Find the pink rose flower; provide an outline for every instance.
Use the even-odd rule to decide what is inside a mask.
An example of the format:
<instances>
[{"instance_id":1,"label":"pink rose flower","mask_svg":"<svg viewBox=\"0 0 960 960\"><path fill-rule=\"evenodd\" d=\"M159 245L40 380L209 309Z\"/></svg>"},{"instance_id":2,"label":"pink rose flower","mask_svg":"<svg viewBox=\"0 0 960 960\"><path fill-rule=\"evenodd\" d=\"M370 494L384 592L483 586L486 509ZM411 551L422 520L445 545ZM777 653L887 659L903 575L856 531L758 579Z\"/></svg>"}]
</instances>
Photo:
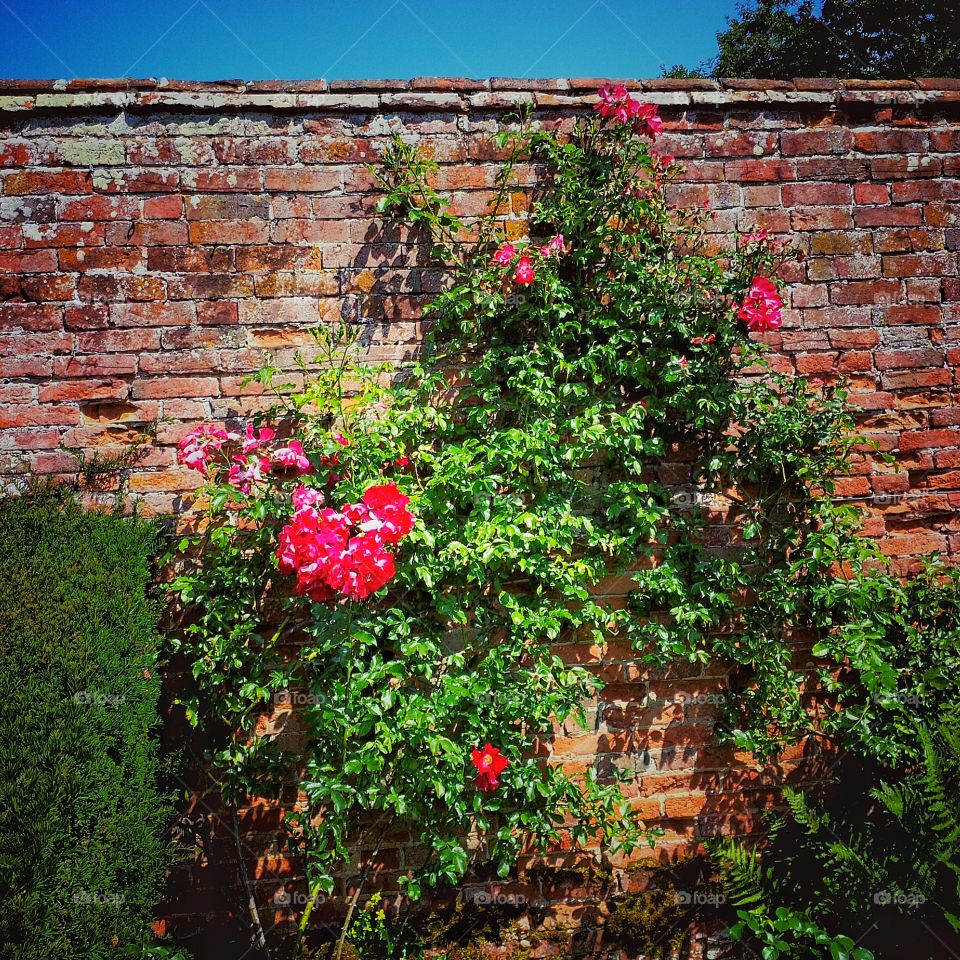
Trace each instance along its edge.
<instances>
[{"instance_id":1,"label":"pink rose flower","mask_svg":"<svg viewBox=\"0 0 960 960\"><path fill-rule=\"evenodd\" d=\"M528 256L522 256L517 264L514 280L517 284L526 285L535 281L535 271L532 262Z\"/></svg>"},{"instance_id":2,"label":"pink rose flower","mask_svg":"<svg viewBox=\"0 0 960 960\"><path fill-rule=\"evenodd\" d=\"M545 258L554 255L559 256L564 253L565 248L564 243L564 238L562 234L557 234L545 245L540 248L541 255Z\"/></svg>"},{"instance_id":3,"label":"pink rose flower","mask_svg":"<svg viewBox=\"0 0 960 960\"><path fill-rule=\"evenodd\" d=\"M737 314L738 318L745 321L750 331L769 331L778 329L783 325L781 312L782 302L774 283L766 277L758 276L754 280Z\"/></svg>"},{"instance_id":4,"label":"pink rose flower","mask_svg":"<svg viewBox=\"0 0 960 960\"><path fill-rule=\"evenodd\" d=\"M245 434L243 438L242 449L243 454L249 454L256 450L262 445L267 443L274 439L276 435L276 431L268 426L260 429L259 436L255 436L254 425L247 423Z\"/></svg>"},{"instance_id":5,"label":"pink rose flower","mask_svg":"<svg viewBox=\"0 0 960 960\"><path fill-rule=\"evenodd\" d=\"M494 262L501 266L506 267L510 265L516 253L516 249L514 245L510 243L503 243L493 255Z\"/></svg>"},{"instance_id":6,"label":"pink rose flower","mask_svg":"<svg viewBox=\"0 0 960 960\"><path fill-rule=\"evenodd\" d=\"M295 469L301 474L311 472L312 468L311 462L306 456L301 442L297 440L291 440L286 447L279 448L273 452L273 461L275 465L287 469Z\"/></svg>"},{"instance_id":7,"label":"pink rose flower","mask_svg":"<svg viewBox=\"0 0 960 960\"><path fill-rule=\"evenodd\" d=\"M208 472L207 461L212 454L219 451L226 442L237 439L238 435L234 433L229 433L223 429L209 424L201 424L193 429L179 442L177 458L180 463L207 476Z\"/></svg>"}]
</instances>

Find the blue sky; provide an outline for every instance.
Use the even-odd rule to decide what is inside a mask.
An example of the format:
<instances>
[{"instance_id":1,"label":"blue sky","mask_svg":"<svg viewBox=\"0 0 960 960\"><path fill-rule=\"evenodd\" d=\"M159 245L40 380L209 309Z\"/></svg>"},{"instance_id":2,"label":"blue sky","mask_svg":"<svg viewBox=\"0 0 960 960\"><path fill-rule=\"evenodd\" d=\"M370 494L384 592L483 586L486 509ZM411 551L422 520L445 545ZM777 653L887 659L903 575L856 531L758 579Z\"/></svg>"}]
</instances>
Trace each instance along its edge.
<instances>
[{"instance_id":1,"label":"blue sky","mask_svg":"<svg viewBox=\"0 0 960 960\"><path fill-rule=\"evenodd\" d=\"M714 35L734 9L736 0L543 0L470 2L433 0L155 0L0 0L0 76L18 78L149 76L185 79L407 78L418 75L551 77L556 76L652 77L659 74L662 63L695 65L715 52Z\"/></svg>"}]
</instances>

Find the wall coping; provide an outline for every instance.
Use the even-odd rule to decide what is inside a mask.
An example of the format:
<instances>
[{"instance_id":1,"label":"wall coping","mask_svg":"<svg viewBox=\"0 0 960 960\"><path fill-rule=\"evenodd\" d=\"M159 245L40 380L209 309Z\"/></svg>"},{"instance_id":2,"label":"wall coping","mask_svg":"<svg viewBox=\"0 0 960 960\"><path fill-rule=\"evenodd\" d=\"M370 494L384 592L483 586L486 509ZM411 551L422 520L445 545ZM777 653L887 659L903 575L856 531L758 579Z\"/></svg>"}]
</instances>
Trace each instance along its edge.
<instances>
[{"instance_id":1,"label":"wall coping","mask_svg":"<svg viewBox=\"0 0 960 960\"><path fill-rule=\"evenodd\" d=\"M372 112L383 110L453 112L506 109L526 102L545 109L578 108L592 103L603 78L561 78L529 79L497 77L481 80L452 77L416 77L408 80L188 81L148 78L49 80L0 79L0 112L173 108L200 111L251 109L294 110L308 109ZM660 79L614 79L653 103L667 106L717 108L757 105L829 108L833 106L864 104L915 107L960 104L960 78L922 78L890 81L849 79L797 78L791 81L720 79Z\"/></svg>"}]
</instances>

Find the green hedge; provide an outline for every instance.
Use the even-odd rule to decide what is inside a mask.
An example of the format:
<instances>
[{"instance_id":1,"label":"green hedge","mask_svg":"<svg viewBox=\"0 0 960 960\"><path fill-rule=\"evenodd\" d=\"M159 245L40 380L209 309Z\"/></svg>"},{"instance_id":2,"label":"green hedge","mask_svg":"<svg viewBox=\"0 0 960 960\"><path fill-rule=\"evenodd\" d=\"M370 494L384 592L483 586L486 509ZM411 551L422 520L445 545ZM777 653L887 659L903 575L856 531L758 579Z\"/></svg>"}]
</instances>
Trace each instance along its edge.
<instances>
[{"instance_id":1,"label":"green hedge","mask_svg":"<svg viewBox=\"0 0 960 960\"><path fill-rule=\"evenodd\" d=\"M0 956L14 960L56 960L142 957L153 911L160 895L167 850L162 838L169 810L158 790L158 767L153 730L158 718L159 677L155 668L156 608L147 596L149 561L157 533L150 525L116 516L87 512L48 493L0 501Z\"/></svg>"}]
</instances>

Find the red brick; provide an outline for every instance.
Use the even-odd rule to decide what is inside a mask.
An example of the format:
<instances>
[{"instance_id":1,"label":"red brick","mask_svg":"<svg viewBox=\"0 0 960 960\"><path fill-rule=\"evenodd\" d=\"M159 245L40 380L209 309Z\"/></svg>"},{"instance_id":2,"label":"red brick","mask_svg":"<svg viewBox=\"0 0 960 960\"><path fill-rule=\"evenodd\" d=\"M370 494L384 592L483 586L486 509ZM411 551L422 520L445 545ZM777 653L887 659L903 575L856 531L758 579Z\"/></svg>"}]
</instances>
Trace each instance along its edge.
<instances>
[{"instance_id":1,"label":"red brick","mask_svg":"<svg viewBox=\"0 0 960 960\"><path fill-rule=\"evenodd\" d=\"M275 244L275 245L241 248L236 251L236 267L238 271L249 272L291 270L321 270L323 266L321 253L315 249Z\"/></svg>"},{"instance_id":2,"label":"red brick","mask_svg":"<svg viewBox=\"0 0 960 960\"><path fill-rule=\"evenodd\" d=\"M934 306L898 305L888 307L884 312L884 325L918 324L925 325L939 325L941 317L941 308Z\"/></svg>"},{"instance_id":3,"label":"red brick","mask_svg":"<svg viewBox=\"0 0 960 960\"><path fill-rule=\"evenodd\" d=\"M140 372L145 375L170 374L206 374L223 368L218 363L218 354L213 350L196 350L187 352L164 351L159 353L141 353L138 358Z\"/></svg>"},{"instance_id":4,"label":"red brick","mask_svg":"<svg viewBox=\"0 0 960 960\"><path fill-rule=\"evenodd\" d=\"M137 360L135 356L126 354L106 354L102 355L89 355L54 358L53 372L55 376L68 378L89 377L110 377L129 376L135 374L137 369Z\"/></svg>"},{"instance_id":5,"label":"red brick","mask_svg":"<svg viewBox=\"0 0 960 960\"><path fill-rule=\"evenodd\" d=\"M941 429L923 431L907 432L901 434L899 448L904 451L920 449L933 449L943 447L960 446L960 430Z\"/></svg>"},{"instance_id":6,"label":"red brick","mask_svg":"<svg viewBox=\"0 0 960 960\"><path fill-rule=\"evenodd\" d=\"M791 226L795 230L841 230L851 228L854 224L853 215L847 210L834 207L807 207L790 211Z\"/></svg>"},{"instance_id":7,"label":"red brick","mask_svg":"<svg viewBox=\"0 0 960 960\"><path fill-rule=\"evenodd\" d=\"M82 352L94 354L104 352L137 352L145 350L158 349L160 345L160 331L152 329L132 329L92 333L80 333L76 335L77 349Z\"/></svg>"},{"instance_id":8,"label":"red brick","mask_svg":"<svg viewBox=\"0 0 960 960\"><path fill-rule=\"evenodd\" d=\"M179 302L146 302L113 304L110 308L111 323L116 328L139 327L150 328L168 326L187 326L195 321L195 306L190 303L181 301Z\"/></svg>"},{"instance_id":9,"label":"red brick","mask_svg":"<svg viewBox=\"0 0 960 960\"><path fill-rule=\"evenodd\" d=\"M41 302L50 301L67 301L75 299L77 286L75 278L67 275L34 274L20 276L16 278L19 288L18 296L26 300ZM2 278L4 280L13 278Z\"/></svg>"},{"instance_id":10,"label":"red brick","mask_svg":"<svg viewBox=\"0 0 960 960\"><path fill-rule=\"evenodd\" d=\"M844 154L852 147L853 136L850 130L842 127L831 127L822 129L810 130L785 131L780 135L781 151L785 156L803 155Z\"/></svg>"},{"instance_id":11,"label":"red brick","mask_svg":"<svg viewBox=\"0 0 960 960\"><path fill-rule=\"evenodd\" d=\"M130 219L139 217L143 205L139 199L127 197L90 196L62 201L59 205L59 219L63 221L108 221L122 219Z\"/></svg>"},{"instance_id":12,"label":"red brick","mask_svg":"<svg viewBox=\"0 0 960 960\"><path fill-rule=\"evenodd\" d=\"M183 214L183 202L182 197L173 195L159 195L145 198L143 202L143 216L148 219L179 219Z\"/></svg>"},{"instance_id":13,"label":"red brick","mask_svg":"<svg viewBox=\"0 0 960 960\"><path fill-rule=\"evenodd\" d=\"M163 377L156 379L142 379L133 384L133 398L154 399L172 397L214 397L220 395L220 386L216 377L196 377L190 378Z\"/></svg>"},{"instance_id":14,"label":"red brick","mask_svg":"<svg viewBox=\"0 0 960 960\"><path fill-rule=\"evenodd\" d=\"M140 250L134 248L112 247L101 247L86 249L62 249L59 253L60 268L65 271L114 270L132 271L140 264L142 257Z\"/></svg>"},{"instance_id":15,"label":"red brick","mask_svg":"<svg viewBox=\"0 0 960 960\"><path fill-rule=\"evenodd\" d=\"M273 192L327 192L342 189L342 176L340 168L269 168L265 172L264 185L266 190Z\"/></svg>"},{"instance_id":16,"label":"red brick","mask_svg":"<svg viewBox=\"0 0 960 960\"><path fill-rule=\"evenodd\" d=\"M173 300L200 300L253 297L255 292L254 277L241 274L198 273L173 276L168 282L169 298Z\"/></svg>"},{"instance_id":17,"label":"red brick","mask_svg":"<svg viewBox=\"0 0 960 960\"><path fill-rule=\"evenodd\" d=\"M30 195L39 194L72 195L88 194L92 192L92 177L89 172L73 171L54 172L27 170L5 176L2 181L3 191L6 195Z\"/></svg>"},{"instance_id":18,"label":"red brick","mask_svg":"<svg viewBox=\"0 0 960 960\"><path fill-rule=\"evenodd\" d=\"M923 130L891 129L886 128L876 130L854 131L854 142L856 149L869 153L926 153L928 146L928 133Z\"/></svg>"},{"instance_id":19,"label":"red brick","mask_svg":"<svg viewBox=\"0 0 960 960\"><path fill-rule=\"evenodd\" d=\"M891 280L878 280L874 281L854 282L834 284L830 289L831 302L840 305L848 305L887 303L892 303L900 298L900 282Z\"/></svg>"},{"instance_id":20,"label":"red brick","mask_svg":"<svg viewBox=\"0 0 960 960\"><path fill-rule=\"evenodd\" d=\"M164 220L158 220L150 222L122 222L110 223L107 227L107 244L119 246L127 245L140 246L171 245L186 244L188 240L188 231L186 223Z\"/></svg>"},{"instance_id":21,"label":"red brick","mask_svg":"<svg viewBox=\"0 0 960 960\"><path fill-rule=\"evenodd\" d=\"M78 424L80 415L76 406L65 404L47 404L43 406L18 405L0 406L0 429L17 428L35 426L69 426Z\"/></svg>"},{"instance_id":22,"label":"red brick","mask_svg":"<svg viewBox=\"0 0 960 960\"><path fill-rule=\"evenodd\" d=\"M182 272L189 273L200 273L205 272L222 273L231 271L234 266L234 251L226 247L202 248L180 247L152 247L147 250L147 269L153 272L166 273Z\"/></svg>"},{"instance_id":23,"label":"red brick","mask_svg":"<svg viewBox=\"0 0 960 960\"><path fill-rule=\"evenodd\" d=\"M956 201L960 200L960 180L923 180L893 183L893 203L908 203L927 200L933 200Z\"/></svg>"},{"instance_id":24,"label":"red brick","mask_svg":"<svg viewBox=\"0 0 960 960\"><path fill-rule=\"evenodd\" d=\"M25 225L23 229L23 246L29 248L62 247L83 246L88 247L104 244L105 230L104 225L95 223L82 224L77 222L68 222L59 224Z\"/></svg>"},{"instance_id":25,"label":"red brick","mask_svg":"<svg viewBox=\"0 0 960 960\"><path fill-rule=\"evenodd\" d=\"M234 325L239 322L237 303L229 301L211 301L197 305L197 319L200 324L213 326Z\"/></svg>"},{"instance_id":26,"label":"red brick","mask_svg":"<svg viewBox=\"0 0 960 960\"><path fill-rule=\"evenodd\" d=\"M189 224L189 239L192 244L262 244L270 241L269 224L260 220L228 220L224 221L194 221Z\"/></svg>"},{"instance_id":27,"label":"red brick","mask_svg":"<svg viewBox=\"0 0 960 960\"><path fill-rule=\"evenodd\" d=\"M942 552L946 549L947 543L946 538L937 534L929 533L904 536L889 536L880 541L880 549L883 554L889 556L926 556L935 552Z\"/></svg>"},{"instance_id":28,"label":"red brick","mask_svg":"<svg viewBox=\"0 0 960 960\"><path fill-rule=\"evenodd\" d=\"M928 253L905 255L888 255L883 257L883 271L885 276L955 276L957 272L957 258L955 254L944 252L942 253Z\"/></svg>"},{"instance_id":29,"label":"red brick","mask_svg":"<svg viewBox=\"0 0 960 960\"><path fill-rule=\"evenodd\" d=\"M944 152L960 152L960 127L955 127L951 129L941 130L931 130L929 135L930 139L930 148L935 151Z\"/></svg>"},{"instance_id":30,"label":"red brick","mask_svg":"<svg viewBox=\"0 0 960 960\"><path fill-rule=\"evenodd\" d=\"M146 170L124 170L117 172L112 172L101 182L96 184L97 191L108 194L125 194L174 192L179 189L180 175L175 171Z\"/></svg>"},{"instance_id":31,"label":"red brick","mask_svg":"<svg viewBox=\"0 0 960 960\"><path fill-rule=\"evenodd\" d=\"M57 253L52 250L0 250L0 273L50 273L57 271Z\"/></svg>"},{"instance_id":32,"label":"red brick","mask_svg":"<svg viewBox=\"0 0 960 960\"><path fill-rule=\"evenodd\" d=\"M874 250L879 253L889 253L939 250L943 248L943 232L930 230L921 228L876 229L873 234L873 242Z\"/></svg>"},{"instance_id":33,"label":"red brick","mask_svg":"<svg viewBox=\"0 0 960 960\"><path fill-rule=\"evenodd\" d=\"M123 380L107 380L85 377L84 379L41 385L39 389L39 399L41 403L49 403L96 400L122 400L129 394L130 384Z\"/></svg>"},{"instance_id":34,"label":"red brick","mask_svg":"<svg viewBox=\"0 0 960 960\"><path fill-rule=\"evenodd\" d=\"M191 170L183 173L182 184L185 192L258 192L261 186L260 169L235 167L218 170Z\"/></svg>"},{"instance_id":35,"label":"red brick","mask_svg":"<svg viewBox=\"0 0 960 960\"><path fill-rule=\"evenodd\" d=\"M889 201L890 189L887 185L872 183L859 183L854 185L854 199L856 204L884 204Z\"/></svg>"},{"instance_id":36,"label":"red brick","mask_svg":"<svg viewBox=\"0 0 960 960\"><path fill-rule=\"evenodd\" d=\"M788 207L801 206L840 206L853 204L853 193L852 188L849 184L839 183L798 183L796 184L785 184L782 189L783 204Z\"/></svg>"},{"instance_id":37,"label":"red brick","mask_svg":"<svg viewBox=\"0 0 960 960\"><path fill-rule=\"evenodd\" d=\"M933 367L943 367L944 355L943 350L931 349L921 350L905 350L877 351L875 358L877 369L882 370Z\"/></svg>"},{"instance_id":38,"label":"red brick","mask_svg":"<svg viewBox=\"0 0 960 960\"><path fill-rule=\"evenodd\" d=\"M937 370L915 371L891 371L883 373L881 377L881 385L886 390L897 390L944 386L952 384L953 378L949 370Z\"/></svg>"},{"instance_id":39,"label":"red brick","mask_svg":"<svg viewBox=\"0 0 960 960\"><path fill-rule=\"evenodd\" d=\"M40 331L61 330L63 326L63 308L58 305L43 305L31 303L0 303L0 329L9 330L16 328L26 331Z\"/></svg>"}]
</instances>

